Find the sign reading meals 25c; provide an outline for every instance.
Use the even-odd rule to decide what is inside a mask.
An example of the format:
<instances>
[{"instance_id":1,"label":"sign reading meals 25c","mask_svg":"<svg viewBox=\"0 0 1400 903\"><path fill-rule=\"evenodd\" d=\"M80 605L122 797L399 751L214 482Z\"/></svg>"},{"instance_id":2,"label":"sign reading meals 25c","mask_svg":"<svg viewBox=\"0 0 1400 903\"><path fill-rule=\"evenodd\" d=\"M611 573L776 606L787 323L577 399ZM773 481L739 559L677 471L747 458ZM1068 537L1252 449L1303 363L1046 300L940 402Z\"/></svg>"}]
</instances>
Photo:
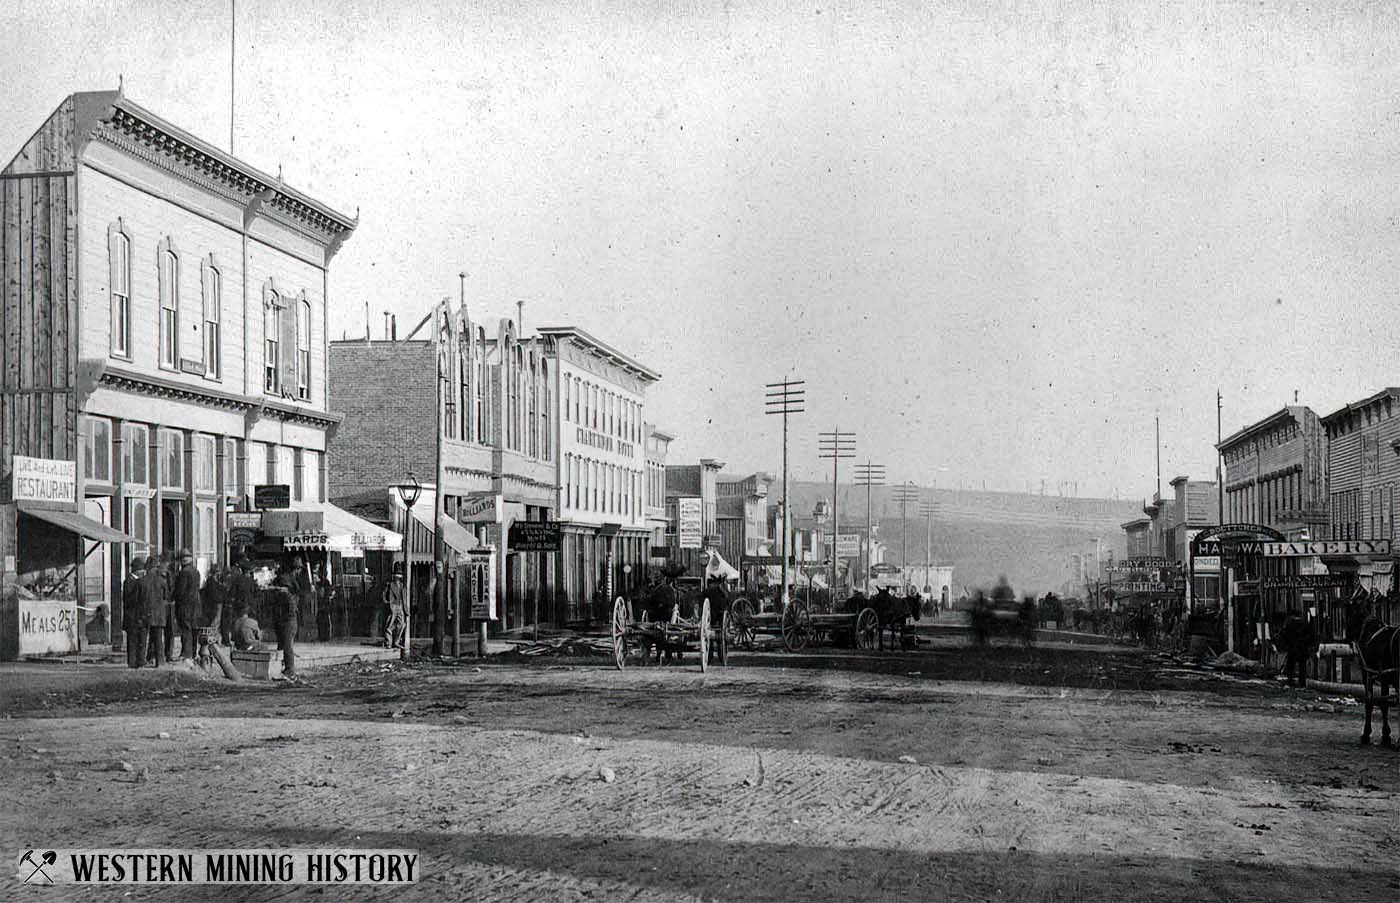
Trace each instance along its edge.
<instances>
[{"instance_id":1,"label":"sign reading meals 25c","mask_svg":"<svg viewBox=\"0 0 1400 903\"><path fill-rule=\"evenodd\" d=\"M74 503L76 499L76 466L74 461L45 459L14 455L13 459L12 480L12 498L17 501L59 502Z\"/></svg>"}]
</instances>

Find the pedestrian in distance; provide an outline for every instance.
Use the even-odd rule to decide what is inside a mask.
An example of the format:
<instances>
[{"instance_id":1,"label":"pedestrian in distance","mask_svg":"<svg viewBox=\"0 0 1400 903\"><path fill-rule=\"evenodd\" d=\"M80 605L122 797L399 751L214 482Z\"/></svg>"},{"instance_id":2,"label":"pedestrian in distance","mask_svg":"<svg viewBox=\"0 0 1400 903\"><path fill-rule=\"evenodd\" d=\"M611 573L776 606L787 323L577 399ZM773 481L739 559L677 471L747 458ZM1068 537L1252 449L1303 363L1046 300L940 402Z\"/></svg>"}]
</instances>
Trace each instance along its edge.
<instances>
[{"instance_id":1,"label":"pedestrian in distance","mask_svg":"<svg viewBox=\"0 0 1400 903\"><path fill-rule=\"evenodd\" d=\"M178 629L180 638L179 660L193 659L197 651L198 624L201 611L201 576L191 552L187 549L180 553L178 570L175 577L173 597L176 622L174 626Z\"/></svg>"},{"instance_id":2,"label":"pedestrian in distance","mask_svg":"<svg viewBox=\"0 0 1400 903\"><path fill-rule=\"evenodd\" d=\"M169 644L169 626L168 579L161 569L159 561L153 566L148 560L146 570L142 577L137 601L141 607L147 628L147 639L143 642L142 664L153 659L156 667L162 666L167 659L165 654Z\"/></svg>"},{"instance_id":3,"label":"pedestrian in distance","mask_svg":"<svg viewBox=\"0 0 1400 903\"><path fill-rule=\"evenodd\" d=\"M127 662L128 667L134 669L142 667L145 659L148 634L145 608L141 600L141 583L146 567L146 557L137 555L131 560L126 577L122 586L122 600L123 604L122 625L125 635Z\"/></svg>"},{"instance_id":4,"label":"pedestrian in distance","mask_svg":"<svg viewBox=\"0 0 1400 903\"><path fill-rule=\"evenodd\" d=\"M1312 625L1303 618L1296 611L1289 613L1280 633L1277 646L1285 655L1284 673L1289 686L1306 687L1306 660L1313 655L1318 646L1317 636ZM1295 674L1297 682L1295 686Z\"/></svg>"},{"instance_id":5,"label":"pedestrian in distance","mask_svg":"<svg viewBox=\"0 0 1400 903\"><path fill-rule=\"evenodd\" d=\"M384 646L390 648L400 648L403 644L406 626L407 610L402 565L396 564L393 570L392 577L382 593L382 601L387 611L384 630Z\"/></svg>"},{"instance_id":6,"label":"pedestrian in distance","mask_svg":"<svg viewBox=\"0 0 1400 903\"><path fill-rule=\"evenodd\" d=\"M228 645L228 629L229 573L227 568L215 568L206 581L202 593L202 614L199 626L213 629L221 644Z\"/></svg>"},{"instance_id":7,"label":"pedestrian in distance","mask_svg":"<svg viewBox=\"0 0 1400 903\"><path fill-rule=\"evenodd\" d=\"M290 679L296 677L295 639L298 626L298 599L296 592L298 585L295 572L290 565L285 565L267 592L278 640L278 648L282 651L283 675Z\"/></svg>"},{"instance_id":8,"label":"pedestrian in distance","mask_svg":"<svg viewBox=\"0 0 1400 903\"><path fill-rule=\"evenodd\" d=\"M163 653L165 661L174 661L174 644L178 621L176 611L175 588L179 567L179 563L170 551L162 551L158 557L159 565L156 569L162 584L162 596L166 609L163 624Z\"/></svg>"}]
</instances>

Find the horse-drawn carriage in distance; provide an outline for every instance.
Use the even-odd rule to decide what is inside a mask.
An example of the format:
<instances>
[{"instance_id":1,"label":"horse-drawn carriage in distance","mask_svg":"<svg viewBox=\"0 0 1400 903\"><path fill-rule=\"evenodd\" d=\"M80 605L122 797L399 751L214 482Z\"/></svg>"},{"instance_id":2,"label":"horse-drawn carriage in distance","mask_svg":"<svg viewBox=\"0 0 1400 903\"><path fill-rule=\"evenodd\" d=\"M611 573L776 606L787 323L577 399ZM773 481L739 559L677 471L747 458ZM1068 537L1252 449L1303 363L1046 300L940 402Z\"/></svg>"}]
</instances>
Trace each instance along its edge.
<instances>
[{"instance_id":1,"label":"horse-drawn carriage in distance","mask_svg":"<svg viewBox=\"0 0 1400 903\"><path fill-rule=\"evenodd\" d=\"M842 602L824 606L826 610L814 611L812 602L793 598L778 611L762 612L751 598L743 597L734 600L729 611L729 643L751 649L758 635L775 635L781 637L783 647L790 652L801 650L811 643L824 640L839 646L864 650L884 649L884 632L890 632L890 648L894 648L897 636L901 648L912 649L916 643L911 621L920 619L920 599L918 595L900 596L884 589L869 597L858 591Z\"/></svg>"}]
</instances>

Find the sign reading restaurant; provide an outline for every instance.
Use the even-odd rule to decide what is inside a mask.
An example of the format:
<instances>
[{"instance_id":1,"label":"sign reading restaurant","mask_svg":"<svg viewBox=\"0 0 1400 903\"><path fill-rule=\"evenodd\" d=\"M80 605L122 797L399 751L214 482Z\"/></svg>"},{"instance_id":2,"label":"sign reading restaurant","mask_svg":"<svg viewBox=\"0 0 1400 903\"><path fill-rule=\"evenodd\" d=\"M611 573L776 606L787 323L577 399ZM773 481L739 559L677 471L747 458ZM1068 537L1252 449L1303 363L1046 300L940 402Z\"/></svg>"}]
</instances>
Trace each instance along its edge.
<instances>
[{"instance_id":1,"label":"sign reading restaurant","mask_svg":"<svg viewBox=\"0 0 1400 903\"><path fill-rule=\"evenodd\" d=\"M76 499L76 466L73 461L45 459L13 455L12 498L17 501L57 502L74 503Z\"/></svg>"},{"instance_id":2,"label":"sign reading restaurant","mask_svg":"<svg viewBox=\"0 0 1400 903\"><path fill-rule=\"evenodd\" d=\"M1266 557L1303 557L1337 555L1368 555L1389 556L1391 552L1391 539L1360 539L1354 540L1301 541L1287 542L1262 542L1262 554Z\"/></svg>"}]
</instances>

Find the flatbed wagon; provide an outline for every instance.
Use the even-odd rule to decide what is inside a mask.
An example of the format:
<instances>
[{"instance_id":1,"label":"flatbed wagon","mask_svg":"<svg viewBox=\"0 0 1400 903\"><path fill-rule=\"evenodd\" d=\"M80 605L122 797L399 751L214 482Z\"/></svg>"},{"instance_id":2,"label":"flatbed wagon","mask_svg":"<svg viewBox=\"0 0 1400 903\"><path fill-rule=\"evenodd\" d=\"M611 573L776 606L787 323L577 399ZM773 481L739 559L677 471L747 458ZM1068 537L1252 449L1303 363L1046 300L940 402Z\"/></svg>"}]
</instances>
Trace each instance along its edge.
<instances>
[{"instance_id":1,"label":"flatbed wagon","mask_svg":"<svg viewBox=\"0 0 1400 903\"><path fill-rule=\"evenodd\" d=\"M674 606L669 621L633 620L628 602L619 596L614 604L610 629L615 665L621 671L629 664L646 665L652 652L680 654L690 651L698 652L701 672L707 671L713 658L721 665L727 665L728 639L730 632L730 612L723 613L719 625L712 625L709 599L702 599L697 617L693 620L680 617L680 606Z\"/></svg>"},{"instance_id":2,"label":"flatbed wagon","mask_svg":"<svg viewBox=\"0 0 1400 903\"><path fill-rule=\"evenodd\" d=\"M753 600L741 597L732 603L729 615L729 642L752 649L758 634L779 636L786 651L799 651L810 643L823 640L864 650L875 650L878 641L879 617L872 607L864 607L855 612L813 613L805 602L793 599L780 612L759 612Z\"/></svg>"}]
</instances>

